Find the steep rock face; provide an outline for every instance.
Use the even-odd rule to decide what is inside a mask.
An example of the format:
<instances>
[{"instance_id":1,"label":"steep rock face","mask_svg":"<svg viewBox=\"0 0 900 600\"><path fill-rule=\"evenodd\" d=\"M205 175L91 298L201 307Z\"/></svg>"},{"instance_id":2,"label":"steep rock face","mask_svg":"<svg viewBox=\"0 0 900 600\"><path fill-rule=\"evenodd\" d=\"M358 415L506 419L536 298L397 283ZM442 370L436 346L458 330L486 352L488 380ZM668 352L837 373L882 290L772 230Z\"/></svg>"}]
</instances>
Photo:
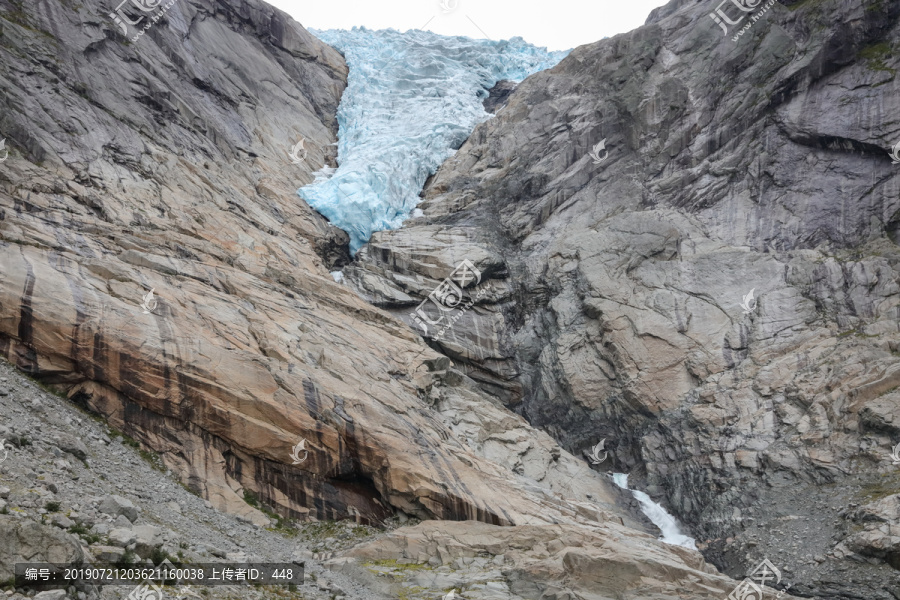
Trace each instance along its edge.
<instances>
[{"instance_id":1,"label":"steep rock face","mask_svg":"<svg viewBox=\"0 0 900 600\"><path fill-rule=\"evenodd\" d=\"M276 346L265 319L254 316L252 294L243 294L242 307L233 294L242 282L257 282L261 294L268 281L293 280L292 270L310 274L322 268L317 251L345 241L347 236L290 196L296 180L312 181L312 171L325 160L336 129L334 114L347 74L340 55L314 38L285 15L261 3L178 3L133 44L125 39L103 4L25 6L7 14L3 27L3 97L8 107L1 125L11 154L2 166L0 273L0 345L4 355L23 369L67 387L71 396L126 424L151 445L186 444L168 460L191 464L190 484L223 505L234 504L236 460L226 467L220 437L224 430L192 430L192 415L213 418L220 427L235 426L234 412L210 408L208 388L226 389L210 380L217 368L233 367L221 353L227 348ZM225 348L215 341L231 317L240 320L241 338ZM308 161L295 166L286 154L300 136L308 139ZM256 385L273 394L275 381L261 377L258 364L251 384L226 391L239 395ZM156 306L152 313L140 310L142 297L156 287ZM158 430L166 418L181 421L169 433ZM130 19L137 21L142 13L130 6Z\"/></svg>"},{"instance_id":2,"label":"steep rock face","mask_svg":"<svg viewBox=\"0 0 900 600\"><path fill-rule=\"evenodd\" d=\"M346 258L347 239L295 197L294 190L331 158L335 108L347 74L341 57L281 13L254 0L209 2L180 0L133 42L126 42L102 4L27 4L2 14L2 94L10 108L0 122L10 153L0 167L0 351L12 364L64 392L152 450L189 487L217 507L262 524L267 521L241 497L251 493L287 517L352 518L374 524L398 510L420 518L470 519L500 526L562 524L591 531L590 524L613 523L638 536L653 532L628 510L621 491L555 442L497 403L399 321L333 281L327 271ZM672 574L673 586L696 577L688 571ZM674 551L656 541L660 554Z\"/></svg>"},{"instance_id":3,"label":"steep rock face","mask_svg":"<svg viewBox=\"0 0 900 600\"><path fill-rule=\"evenodd\" d=\"M512 491L488 503L491 474L435 451L445 441L416 396L434 355L401 326L332 282L315 246L323 239L342 237L293 195L297 182L307 182L334 139L334 112L347 73L340 56L273 8L253 2L228 4L182 3L132 45L90 7L47 12L23 10L5 28L8 102L19 111L8 116L12 156L4 163L1 352L21 368L66 388L70 398L99 412L156 450L190 485L219 506L241 511L243 489L251 490L294 516L340 517L358 514L377 523L393 505L423 517L474 518L509 524L542 508ZM308 160L296 166L287 159L293 136L305 137ZM305 438L309 455L294 463L290 448ZM78 73L78 82L60 80L54 73ZM481 468L503 478L502 470L488 465ZM44 87L49 95L29 95L27 91ZM58 60L65 68L42 66Z\"/></svg>"},{"instance_id":4,"label":"steep rock face","mask_svg":"<svg viewBox=\"0 0 900 600\"><path fill-rule=\"evenodd\" d=\"M281 13L261 3L179 3L134 43L127 43L97 4L55 8L25 7L4 22L4 96L15 111L3 116L12 155L4 162L0 258L0 351L20 368L66 390L70 398L108 417L112 423L159 452L188 485L222 508L245 513L242 492L248 489L290 516L358 517L376 523L396 508L421 517L473 518L506 525L538 515L549 521L558 510L546 508L540 496L515 490L520 485L508 470L463 451L419 399L443 372L434 365L439 358L403 326L330 280L328 259L316 251L347 240L292 194L325 161L334 137L334 114L347 71L340 56ZM616 494L596 476L585 485L610 507ZM305 139L306 160L294 165L287 154L299 137ZM307 451L292 459L292 447L305 438ZM551 470L565 467L557 449Z\"/></svg>"},{"instance_id":5,"label":"steep rock face","mask_svg":"<svg viewBox=\"0 0 900 600\"><path fill-rule=\"evenodd\" d=\"M897 215L900 208L900 171L886 151L900 140L898 79L898 3L828 1L775 4L734 42L745 21L725 35L711 17L715 4L674 2L656 11L642 29L574 50L559 66L523 81L494 119L483 124L430 181L420 207L426 215L398 231L377 233L344 273L365 298L405 319L487 391L577 453L606 438L611 459L603 467L633 473L635 481L691 525L708 558L735 576L766 554L800 592L825 598L893 598L898 594L893 511L879 511L886 524L864 536L849 506L869 503L899 489L900 473L889 457L900 432L897 427L898 276ZM441 335L410 317L415 308L464 258L473 262L483 277L467 294L478 300Z\"/></svg>"}]
</instances>

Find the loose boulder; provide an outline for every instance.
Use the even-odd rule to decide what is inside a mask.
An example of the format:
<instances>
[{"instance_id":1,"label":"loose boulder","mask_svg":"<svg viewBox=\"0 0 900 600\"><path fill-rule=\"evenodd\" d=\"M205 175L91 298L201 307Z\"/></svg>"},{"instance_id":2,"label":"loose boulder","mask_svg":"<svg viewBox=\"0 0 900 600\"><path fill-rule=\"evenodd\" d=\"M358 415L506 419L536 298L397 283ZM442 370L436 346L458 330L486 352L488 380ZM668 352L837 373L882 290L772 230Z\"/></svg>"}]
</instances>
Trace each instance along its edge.
<instances>
[{"instance_id":1,"label":"loose boulder","mask_svg":"<svg viewBox=\"0 0 900 600\"><path fill-rule=\"evenodd\" d=\"M0 515L0 582L14 577L15 563L41 562L60 563L81 563L84 559L84 554L78 541L72 536L54 527L5 515Z\"/></svg>"},{"instance_id":2,"label":"loose boulder","mask_svg":"<svg viewBox=\"0 0 900 600\"><path fill-rule=\"evenodd\" d=\"M132 523L136 521L138 516L138 509L132 502L127 499L117 495L113 495L105 497L98 508L100 512L114 516L123 515Z\"/></svg>"}]
</instances>

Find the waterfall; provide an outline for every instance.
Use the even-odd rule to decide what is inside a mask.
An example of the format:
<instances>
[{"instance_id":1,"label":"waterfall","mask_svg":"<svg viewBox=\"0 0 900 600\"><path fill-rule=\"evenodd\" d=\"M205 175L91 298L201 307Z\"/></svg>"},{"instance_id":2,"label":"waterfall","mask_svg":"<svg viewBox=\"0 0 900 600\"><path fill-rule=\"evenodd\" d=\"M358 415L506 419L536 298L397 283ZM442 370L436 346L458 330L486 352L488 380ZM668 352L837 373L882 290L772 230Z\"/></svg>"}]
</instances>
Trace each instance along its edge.
<instances>
[{"instance_id":1,"label":"waterfall","mask_svg":"<svg viewBox=\"0 0 900 600\"><path fill-rule=\"evenodd\" d=\"M644 492L637 490L628 490L628 474L620 473L613 473L613 481L621 488L631 491L633 495L639 502L643 513L649 518L651 522L659 528L662 533L660 540L666 543L696 550L695 539L683 534L683 528L673 515L669 514L661 505L655 502Z\"/></svg>"}]
</instances>

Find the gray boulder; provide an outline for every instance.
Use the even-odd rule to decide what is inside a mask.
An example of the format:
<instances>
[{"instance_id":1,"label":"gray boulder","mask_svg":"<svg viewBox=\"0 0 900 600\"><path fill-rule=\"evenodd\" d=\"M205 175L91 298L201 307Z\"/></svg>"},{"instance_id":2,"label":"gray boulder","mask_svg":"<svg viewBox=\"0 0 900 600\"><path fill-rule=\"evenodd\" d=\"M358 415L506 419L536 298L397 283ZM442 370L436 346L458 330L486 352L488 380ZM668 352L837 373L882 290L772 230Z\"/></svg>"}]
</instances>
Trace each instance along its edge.
<instances>
[{"instance_id":1,"label":"gray boulder","mask_svg":"<svg viewBox=\"0 0 900 600\"><path fill-rule=\"evenodd\" d=\"M98 509L102 513L115 516L122 515L126 517L132 523L136 521L138 517L138 508L129 500L117 495L111 495L104 498L101 502Z\"/></svg>"},{"instance_id":2,"label":"gray boulder","mask_svg":"<svg viewBox=\"0 0 900 600\"><path fill-rule=\"evenodd\" d=\"M115 563L120 561L125 556L126 550L115 546L109 546L99 545L97 546L92 546L91 551L97 560L102 562Z\"/></svg>"},{"instance_id":3,"label":"gray boulder","mask_svg":"<svg viewBox=\"0 0 900 600\"><path fill-rule=\"evenodd\" d=\"M125 548L135 542L137 536L135 534L133 530L124 528L115 528L109 532L108 538L111 545L123 548Z\"/></svg>"},{"instance_id":4,"label":"gray boulder","mask_svg":"<svg viewBox=\"0 0 900 600\"><path fill-rule=\"evenodd\" d=\"M6 580L14 576L15 563L36 562L69 563L84 561L84 554L78 539L53 527L5 515L0 515L0 581Z\"/></svg>"},{"instance_id":5,"label":"gray boulder","mask_svg":"<svg viewBox=\"0 0 900 600\"><path fill-rule=\"evenodd\" d=\"M135 546L134 551L142 558L148 558L154 549L161 547L164 543L163 530L157 527L148 525L139 525L134 527L131 531L134 537Z\"/></svg>"},{"instance_id":6,"label":"gray boulder","mask_svg":"<svg viewBox=\"0 0 900 600\"><path fill-rule=\"evenodd\" d=\"M52 520L52 524L63 529L67 529L75 525L75 522L62 514L57 514L53 516Z\"/></svg>"},{"instance_id":7,"label":"gray boulder","mask_svg":"<svg viewBox=\"0 0 900 600\"><path fill-rule=\"evenodd\" d=\"M55 441L58 447L64 452L71 454L79 460L83 460L87 458L88 454L88 450L85 444L80 440L70 435L60 435Z\"/></svg>"}]
</instances>

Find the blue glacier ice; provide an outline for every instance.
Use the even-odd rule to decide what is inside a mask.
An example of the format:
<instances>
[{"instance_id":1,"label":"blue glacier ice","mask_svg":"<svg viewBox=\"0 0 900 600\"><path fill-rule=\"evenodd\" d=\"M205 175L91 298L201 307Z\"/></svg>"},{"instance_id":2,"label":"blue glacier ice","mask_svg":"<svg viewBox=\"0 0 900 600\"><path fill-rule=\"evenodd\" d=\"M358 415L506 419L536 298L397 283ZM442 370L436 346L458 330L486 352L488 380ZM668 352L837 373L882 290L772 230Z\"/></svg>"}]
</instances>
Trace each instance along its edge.
<instances>
[{"instance_id":1,"label":"blue glacier ice","mask_svg":"<svg viewBox=\"0 0 900 600\"><path fill-rule=\"evenodd\" d=\"M449 37L417 30L408 31L356 29L312 31L319 38L343 52L350 69L348 83L338 110L338 169L323 169L313 183L298 190L299 195L337 226L349 232L353 254L377 231L398 228L414 209L427 177L462 144L477 124L490 117L481 104L489 89L502 79L520 81L532 73L555 66L569 51L549 52L517 38L503 41L476 40L465 37Z\"/></svg>"}]
</instances>

